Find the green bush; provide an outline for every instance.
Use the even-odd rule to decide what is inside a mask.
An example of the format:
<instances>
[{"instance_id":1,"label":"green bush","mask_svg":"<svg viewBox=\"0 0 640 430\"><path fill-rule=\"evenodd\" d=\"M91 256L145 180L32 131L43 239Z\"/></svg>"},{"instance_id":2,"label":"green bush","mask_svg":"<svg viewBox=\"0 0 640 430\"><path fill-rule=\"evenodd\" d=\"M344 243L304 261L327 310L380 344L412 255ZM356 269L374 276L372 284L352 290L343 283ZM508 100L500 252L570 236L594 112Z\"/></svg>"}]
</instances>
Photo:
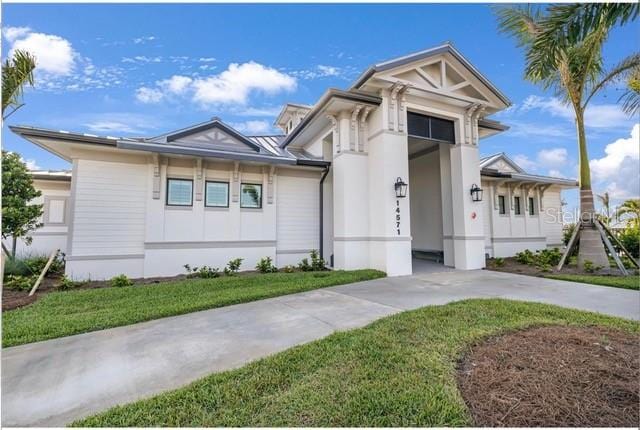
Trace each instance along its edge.
<instances>
[{"instance_id":1,"label":"green bush","mask_svg":"<svg viewBox=\"0 0 640 430\"><path fill-rule=\"evenodd\" d=\"M282 272L287 273L291 273L295 272L295 267L291 265L285 265L281 270Z\"/></svg>"},{"instance_id":2,"label":"green bush","mask_svg":"<svg viewBox=\"0 0 640 430\"><path fill-rule=\"evenodd\" d=\"M304 272L311 271L313 270L311 264L309 264L309 262L308 258L303 258L299 264L298 265L298 269Z\"/></svg>"},{"instance_id":3,"label":"green bush","mask_svg":"<svg viewBox=\"0 0 640 430\"><path fill-rule=\"evenodd\" d=\"M13 258L7 257L5 261L4 271L5 281L6 283L7 276L11 275L14 276L28 276L32 274L31 270L27 264L21 259L17 258Z\"/></svg>"},{"instance_id":4,"label":"green bush","mask_svg":"<svg viewBox=\"0 0 640 430\"><path fill-rule=\"evenodd\" d=\"M271 257L266 257L261 259L260 259L256 266L256 270L257 270L262 273L274 273L278 271L277 267L273 264Z\"/></svg>"},{"instance_id":5,"label":"green bush","mask_svg":"<svg viewBox=\"0 0 640 430\"><path fill-rule=\"evenodd\" d=\"M39 275L46 265L50 256L42 254L40 255L28 255L17 257L13 259L9 258L6 259L5 268L5 274L26 276L31 275ZM65 255L60 252L52 262L47 273L49 275L61 275L64 273L65 265Z\"/></svg>"},{"instance_id":6,"label":"green bush","mask_svg":"<svg viewBox=\"0 0 640 430\"><path fill-rule=\"evenodd\" d=\"M236 274L239 270L241 266L243 259L241 258L237 258L229 261L224 269L224 273L229 276L232 276Z\"/></svg>"},{"instance_id":7,"label":"green bush","mask_svg":"<svg viewBox=\"0 0 640 430\"><path fill-rule=\"evenodd\" d=\"M317 250L313 250L310 252L311 264L312 270L317 271L322 271L326 269L326 263L320 256Z\"/></svg>"},{"instance_id":8,"label":"green bush","mask_svg":"<svg viewBox=\"0 0 640 430\"><path fill-rule=\"evenodd\" d=\"M515 257L517 262L522 263L520 264L533 265L535 262L535 257L533 253L533 252L528 249L524 249L526 250L516 253Z\"/></svg>"},{"instance_id":9,"label":"green bush","mask_svg":"<svg viewBox=\"0 0 640 430\"><path fill-rule=\"evenodd\" d=\"M590 273L594 273L602 269L602 266L595 265L592 261L588 260L584 260L583 264L583 268L585 272Z\"/></svg>"},{"instance_id":10,"label":"green bush","mask_svg":"<svg viewBox=\"0 0 640 430\"><path fill-rule=\"evenodd\" d=\"M219 277L220 275L219 269L208 266L194 267L193 268L188 264L183 265L187 271L187 278L202 278L206 279L215 278Z\"/></svg>"},{"instance_id":11,"label":"green bush","mask_svg":"<svg viewBox=\"0 0 640 430\"><path fill-rule=\"evenodd\" d=\"M37 276L26 276L9 274L5 276L3 284L5 288L12 290L23 291L27 291L31 289L37 279Z\"/></svg>"},{"instance_id":12,"label":"green bush","mask_svg":"<svg viewBox=\"0 0 640 430\"><path fill-rule=\"evenodd\" d=\"M628 227L623 230L618 237L620 241L629 253L636 259L640 257L640 227Z\"/></svg>"},{"instance_id":13,"label":"green bush","mask_svg":"<svg viewBox=\"0 0 640 430\"><path fill-rule=\"evenodd\" d=\"M504 258L500 257L497 257L493 259L493 262L496 267L500 267L504 266L505 262Z\"/></svg>"},{"instance_id":14,"label":"green bush","mask_svg":"<svg viewBox=\"0 0 640 430\"><path fill-rule=\"evenodd\" d=\"M571 223L566 225L565 225L563 229L563 242L565 246L567 246L574 231L576 227L576 223Z\"/></svg>"},{"instance_id":15,"label":"green bush","mask_svg":"<svg viewBox=\"0 0 640 430\"><path fill-rule=\"evenodd\" d=\"M58 284L57 283L57 288L62 291L66 291L80 286L84 284L84 282L74 281L66 275L63 275Z\"/></svg>"},{"instance_id":16,"label":"green bush","mask_svg":"<svg viewBox=\"0 0 640 430\"><path fill-rule=\"evenodd\" d=\"M111 278L110 283L111 287L123 287L132 286L133 282L125 275L124 274L120 274Z\"/></svg>"},{"instance_id":17,"label":"green bush","mask_svg":"<svg viewBox=\"0 0 640 430\"><path fill-rule=\"evenodd\" d=\"M562 253L557 247L552 249L544 249L536 252L535 256L536 264L539 266L544 265L557 266L562 258Z\"/></svg>"}]
</instances>

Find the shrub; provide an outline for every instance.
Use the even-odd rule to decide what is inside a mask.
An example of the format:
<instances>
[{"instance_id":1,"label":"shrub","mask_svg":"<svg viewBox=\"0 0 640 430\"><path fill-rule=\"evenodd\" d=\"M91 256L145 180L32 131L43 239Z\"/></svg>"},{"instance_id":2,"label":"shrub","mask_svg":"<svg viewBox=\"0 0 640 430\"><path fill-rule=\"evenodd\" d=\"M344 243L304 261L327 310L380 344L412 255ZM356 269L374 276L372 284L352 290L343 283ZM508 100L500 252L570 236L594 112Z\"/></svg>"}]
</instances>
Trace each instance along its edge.
<instances>
[{"instance_id":1,"label":"shrub","mask_svg":"<svg viewBox=\"0 0 640 430\"><path fill-rule=\"evenodd\" d=\"M298 269L305 272L313 270L312 269L312 267L307 258L303 258L299 264L298 265Z\"/></svg>"},{"instance_id":2,"label":"shrub","mask_svg":"<svg viewBox=\"0 0 640 430\"><path fill-rule=\"evenodd\" d=\"M282 272L287 273L291 273L295 272L295 267L292 265L285 265L281 270Z\"/></svg>"},{"instance_id":3,"label":"shrub","mask_svg":"<svg viewBox=\"0 0 640 430\"><path fill-rule=\"evenodd\" d=\"M326 263L319 255L318 251L313 249L310 253L311 263L312 270L317 271L321 271L326 269Z\"/></svg>"},{"instance_id":4,"label":"shrub","mask_svg":"<svg viewBox=\"0 0 640 430\"><path fill-rule=\"evenodd\" d=\"M30 290L33 286L38 276L26 276L9 274L5 276L3 286L11 290L26 291Z\"/></svg>"},{"instance_id":5,"label":"shrub","mask_svg":"<svg viewBox=\"0 0 640 430\"><path fill-rule=\"evenodd\" d=\"M232 276L236 274L239 270L241 266L241 264L243 260L242 258L237 258L229 261L224 269L224 273L227 275Z\"/></svg>"},{"instance_id":6,"label":"shrub","mask_svg":"<svg viewBox=\"0 0 640 430\"><path fill-rule=\"evenodd\" d=\"M535 259L538 266L544 265L557 266L562 258L562 254L558 248L551 249L545 249L536 252Z\"/></svg>"},{"instance_id":7,"label":"shrub","mask_svg":"<svg viewBox=\"0 0 640 430\"><path fill-rule=\"evenodd\" d=\"M65 275L63 275L59 282L59 284L57 284L57 288L62 291L65 291L80 286L84 283L82 282L73 281L72 279Z\"/></svg>"},{"instance_id":8,"label":"shrub","mask_svg":"<svg viewBox=\"0 0 640 430\"><path fill-rule=\"evenodd\" d=\"M262 273L274 273L278 271L277 267L273 264L271 257L266 257L261 259L260 259L256 266L256 270L257 270Z\"/></svg>"},{"instance_id":9,"label":"shrub","mask_svg":"<svg viewBox=\"0 0 640 430\"><path fill-rule=\"evenodd\" d=\"M594 273L602 269L602 266L598 266L593 263L592 261L588 260L584 260L583 264L583 268L585 272L590 273Z\"/></svg>"},{"instance_id":10,"label":"shrub","mask_svg":"<svg viewBox=\"0 0 640 430\"><path fill-rule=\"evenodd\" d=\"M628 227L623 230L618 237L618 238L622 244L631 255L636 259L640 257L640 227Z\"/></svg>"},{"instance_id":11,"label":"shrub","mask_svg":"<svg viewBox=\"0 0 640 430\"><path fill-rule=\"evenodd\" d=\"M187 278L216 278L220 276L219 268L214 268L209 266L193 267L193 268L188 264L183 265L187 271Z\"/></svg>"},{"instance_id":12,"label":"shrub","mask_svg":"<svg viewBox=\"0 0 640 430\"><path fill-rule=\"evenodd\" d=\"M524 249L526 250L516 253L515 257L517 262L521 263L522 264L530 265L534 264L535 260L534 254L528 249Z\"/></svg>"},{"instance_id":13,"label":"shrub","mask_svg":"<svg viewBox=\"0 0 640 430\"><path fill-rule=\"evenodd\" d=\"M111 287L123 287L132 286L133 282L125 275L124 274L120 274L111 278L110 283Z\"/></svg>"},{"instance_id":14,"label":"shrub","mask_svg":"<svg viewBox=\"0 0 640 430\"><path fill-rule=\"evenodd\" d=\"M495 257L493 261L496 267L500 267L504 266L505 262L504 258L500 257Z\"/></svg>"},{"instance_id":15,"label":"shrub","mask_svg":"<svg viewBox=\"0 0 640 430\"><path fill-rule=\"evenodd\" d=\"M7 276L11 275L16 276L27 276L32 274L31 270L27 264L26 265L23 259L7 257L5 261L4 272L6 283Z\"/></svg>"},{"instance_id":16,"label":"shrub","mask_svg":"<svg viewBox=\"0 0 640 430\"><path fill-rule=\"evenodd\" d=\"M563 229L563 242L565 246L567 246L572 235L576 227L576 223L571 223L566 225L565 225Z\"/></svg>"}]
</instances>

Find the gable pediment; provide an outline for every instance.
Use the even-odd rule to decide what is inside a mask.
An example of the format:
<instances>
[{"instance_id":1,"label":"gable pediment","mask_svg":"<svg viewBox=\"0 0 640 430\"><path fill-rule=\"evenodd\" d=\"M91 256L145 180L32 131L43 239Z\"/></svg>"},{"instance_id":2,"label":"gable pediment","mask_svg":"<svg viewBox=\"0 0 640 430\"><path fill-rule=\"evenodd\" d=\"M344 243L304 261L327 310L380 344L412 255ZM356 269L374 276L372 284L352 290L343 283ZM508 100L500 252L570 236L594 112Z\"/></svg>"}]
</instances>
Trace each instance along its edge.
<instances>
[{"instance_id":1,"label":"gable pediment","mask_svg":"<svg viewBox=\"0 0 640 430\"><path fill-rule=\"evenodd\" d=\"M218 120L213 121L200 126L170 134L166 136L166 141L171 144L205 149L212 149L237 152L260 152L260 147L250 140L230 127Z\"/></svg>"},{"instance_id":2,"label":"gable pediment","mask_svg":"<svg viewBox=\"0 0 640 430\"><path fill-rule=\"evenodd\" d=\"M478 78L478 73L471 65L465 64L449 53L443 53L435 56L405 64L380 72L376 76L381 79L391 82L398 82L410 85L415 88L425 90L429 92L465 100L471 103L479 103L496 108L502 108L506 105L495 93L493 89Z\"/></svg>"},{"instance_id":3,"label":"gable pediment","mask_svg":"<svg viewBox=\"0 0 640 430\"><path fill-rule=\"evenodd\" d=\"M501 154L492 161L485 165L484 168L494 169L500 172L511 173L525 173L523 169L510 159L503 154Z\"/></svg>"}]
</instances>

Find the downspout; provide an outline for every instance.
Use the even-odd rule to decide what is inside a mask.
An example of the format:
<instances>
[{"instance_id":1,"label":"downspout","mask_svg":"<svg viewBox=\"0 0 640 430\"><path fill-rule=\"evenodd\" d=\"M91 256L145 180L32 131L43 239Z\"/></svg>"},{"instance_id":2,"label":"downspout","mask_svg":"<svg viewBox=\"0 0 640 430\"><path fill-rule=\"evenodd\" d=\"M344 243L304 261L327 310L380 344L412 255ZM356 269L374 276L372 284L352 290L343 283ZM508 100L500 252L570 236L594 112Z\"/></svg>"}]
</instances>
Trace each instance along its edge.
<instances>
[{"instance_id":1,"label":"downspout","mask_svg":"<svg viewBox=\"0 0 640 430\"><path fill-rule=\"evenodd\" d=\"M325 179L328 174L330 169L330 165L327 165L324 170L319 183L319 236L319 249L320 259L324 260L324 242L323 238L324 232L323 226L324 222L323 211L323 184Z\"/></svg>"}]
</instances>

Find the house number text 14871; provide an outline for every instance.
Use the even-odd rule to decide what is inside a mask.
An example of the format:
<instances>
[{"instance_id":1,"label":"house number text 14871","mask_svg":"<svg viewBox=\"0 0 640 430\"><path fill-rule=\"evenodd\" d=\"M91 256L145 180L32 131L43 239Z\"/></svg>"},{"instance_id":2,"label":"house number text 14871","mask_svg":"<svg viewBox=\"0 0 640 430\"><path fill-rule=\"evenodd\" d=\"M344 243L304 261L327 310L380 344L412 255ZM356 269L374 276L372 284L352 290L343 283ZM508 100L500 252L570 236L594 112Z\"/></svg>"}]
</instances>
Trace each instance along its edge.
<instances>
[{"instance_id":1,"label":"house number text 14871","mask_svg":"<svg viewBox=\"0 0 640 430\"><path fill-rule=\"evenodd\" d=\"M400 228L401 222L401 217L399 200L396 200L396 207L395 211L396 225L397 235L400 235L401 233L401 226Z\"/></svg>"}]
</instances>

